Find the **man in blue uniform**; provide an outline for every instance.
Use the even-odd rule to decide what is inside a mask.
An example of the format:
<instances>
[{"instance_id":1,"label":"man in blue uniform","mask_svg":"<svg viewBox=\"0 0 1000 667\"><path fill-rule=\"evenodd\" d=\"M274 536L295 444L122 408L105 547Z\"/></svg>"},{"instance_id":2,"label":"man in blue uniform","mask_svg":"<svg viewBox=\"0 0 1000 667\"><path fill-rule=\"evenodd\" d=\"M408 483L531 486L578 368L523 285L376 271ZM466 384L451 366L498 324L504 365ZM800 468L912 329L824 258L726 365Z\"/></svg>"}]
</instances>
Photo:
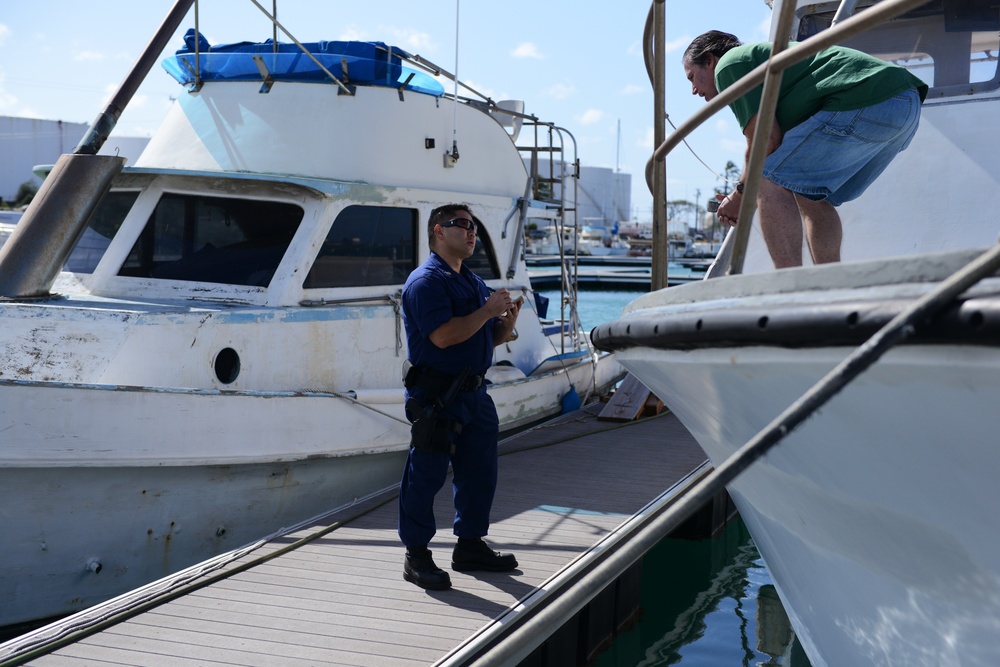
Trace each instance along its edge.
<instances>
[{"instance_id":1,"label":"man in blue uniform","mask_svg":"<svg viewBox=\"0 0 1000 667\"><path fill-rule=\"evenodd\" d=\"M514 303L507 289L491 291L479 277L461 263L475 251L478 224L467 205L455 204L436 208L428 218L429 258L408 277L402 292L402 309L411 366L406 375L407 417L413 422L411 446L400 486L398 534L407 549L404 565L404 578L425 589L444 590L451 586L449 574L436 566L427 547L436 530L432 500L444 484L450 461L453 472L455 515L453 530L458 539L451 560L455 571L512 571L518 566L514 555L495 552L481 539L487 534L498 474L498 416L493 402L486 390L483 375L492 363L493 347L511 339L522 299Z\"/></svg>"}]
</instances>

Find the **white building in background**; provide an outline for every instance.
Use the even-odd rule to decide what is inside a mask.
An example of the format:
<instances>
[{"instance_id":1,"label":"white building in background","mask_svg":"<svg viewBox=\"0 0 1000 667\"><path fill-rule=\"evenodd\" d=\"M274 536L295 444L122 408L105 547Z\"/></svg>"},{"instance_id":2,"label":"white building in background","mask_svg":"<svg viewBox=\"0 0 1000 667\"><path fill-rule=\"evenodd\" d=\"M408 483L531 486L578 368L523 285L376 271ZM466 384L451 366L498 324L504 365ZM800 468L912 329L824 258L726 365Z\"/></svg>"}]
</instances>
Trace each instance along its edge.
<instances>
[{"instance_id":1,"label":"white building in background","mask_svg":"<svg viewBox=\"0 0 1000 667\"><path fill-rule=\"evenodd\" d=\"M34 166L54 164L62 154L72 152L88 130L90 124L6 116L0 116L0 197L9 202L13 201L20 185L30 180L38 187L42 182L33 172ZM150 139L139 137L120 137L113 134L101 149L100 154L120 155L128 159L128 163L134 163Z\"/></svg>"},{"instance_id":2,"label":"white building in background","mask_svg":"<svg viewBox=\"0 0 1000 667\"><path fill-rule=\"evenodd\" d=\"M607 168L581 166L579 180L577 184L577 223L580 228L587 226L611 228L629 222L631 207L631 175ZM567 207L574 207L572 178L566 178L564 196ZM550 169L548 159L539 159L539 173L543 178L548 176ZM525 160L526 167L530 170L529 161ZM571 170L571 165L566 164L567 171Z\"/></svg>"}]
</instances>

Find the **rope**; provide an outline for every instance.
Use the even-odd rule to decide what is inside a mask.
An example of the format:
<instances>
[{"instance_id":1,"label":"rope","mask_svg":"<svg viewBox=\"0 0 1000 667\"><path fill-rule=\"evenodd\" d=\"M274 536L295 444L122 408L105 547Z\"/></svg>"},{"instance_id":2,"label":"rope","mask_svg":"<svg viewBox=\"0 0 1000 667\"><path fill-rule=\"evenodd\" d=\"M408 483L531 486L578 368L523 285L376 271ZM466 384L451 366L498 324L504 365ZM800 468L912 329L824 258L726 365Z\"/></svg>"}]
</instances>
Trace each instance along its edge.
<instances>
[{"instance_id":1,"label":"rope","mask_svg":"<svg viewBox=\"0 0 1000 667\"><path fill-rule=\"evenodd\" d=\"M340 392L330 391L329 393L334 396L348 401L384 416L388 418L410 427L410 422L376 408L371 405L359 400L356 398Z\"/></svg>"}]
</instances>

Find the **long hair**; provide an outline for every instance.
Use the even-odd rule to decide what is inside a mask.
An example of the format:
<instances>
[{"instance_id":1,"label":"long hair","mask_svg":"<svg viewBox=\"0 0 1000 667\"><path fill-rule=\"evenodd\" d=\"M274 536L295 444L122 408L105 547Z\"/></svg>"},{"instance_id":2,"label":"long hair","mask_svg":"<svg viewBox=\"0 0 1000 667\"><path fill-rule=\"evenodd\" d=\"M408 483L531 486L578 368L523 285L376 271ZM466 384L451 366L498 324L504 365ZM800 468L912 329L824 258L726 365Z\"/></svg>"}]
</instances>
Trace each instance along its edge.
<instances>
[{"instance_id":1,"label":"long hair","mask_svg":"<svg viewBox=\"0 0 1000 667\"><path fill-rule=\"evenodd\" d=\"M683 61L690 64L704 66L708 62L710 54L720 58L728 51L742 44L735 35L715 30L711 30L695 38L683 53Z\"/></svg>"}]
</instances>

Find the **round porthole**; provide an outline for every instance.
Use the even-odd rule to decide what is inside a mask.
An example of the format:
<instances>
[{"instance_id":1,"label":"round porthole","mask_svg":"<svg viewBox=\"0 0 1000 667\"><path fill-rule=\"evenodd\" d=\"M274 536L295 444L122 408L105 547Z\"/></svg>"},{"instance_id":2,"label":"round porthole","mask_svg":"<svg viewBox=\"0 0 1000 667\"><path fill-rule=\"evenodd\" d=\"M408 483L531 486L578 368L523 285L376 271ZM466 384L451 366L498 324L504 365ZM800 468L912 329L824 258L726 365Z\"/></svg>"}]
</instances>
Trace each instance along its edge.
<instances>
[{"instance_id":1,"label":"round porthole","mask_svg":"<svg viewBox=\"0 0 1000 667\"><path fill-rule=\"evenodd\" d=\"M217 355L214 362L214 369L218 380L224 384L230 384L236 380L240 371L240 361L239 354L233 349L228 347L221 350Z\"/></svg>"}]
</instances>

